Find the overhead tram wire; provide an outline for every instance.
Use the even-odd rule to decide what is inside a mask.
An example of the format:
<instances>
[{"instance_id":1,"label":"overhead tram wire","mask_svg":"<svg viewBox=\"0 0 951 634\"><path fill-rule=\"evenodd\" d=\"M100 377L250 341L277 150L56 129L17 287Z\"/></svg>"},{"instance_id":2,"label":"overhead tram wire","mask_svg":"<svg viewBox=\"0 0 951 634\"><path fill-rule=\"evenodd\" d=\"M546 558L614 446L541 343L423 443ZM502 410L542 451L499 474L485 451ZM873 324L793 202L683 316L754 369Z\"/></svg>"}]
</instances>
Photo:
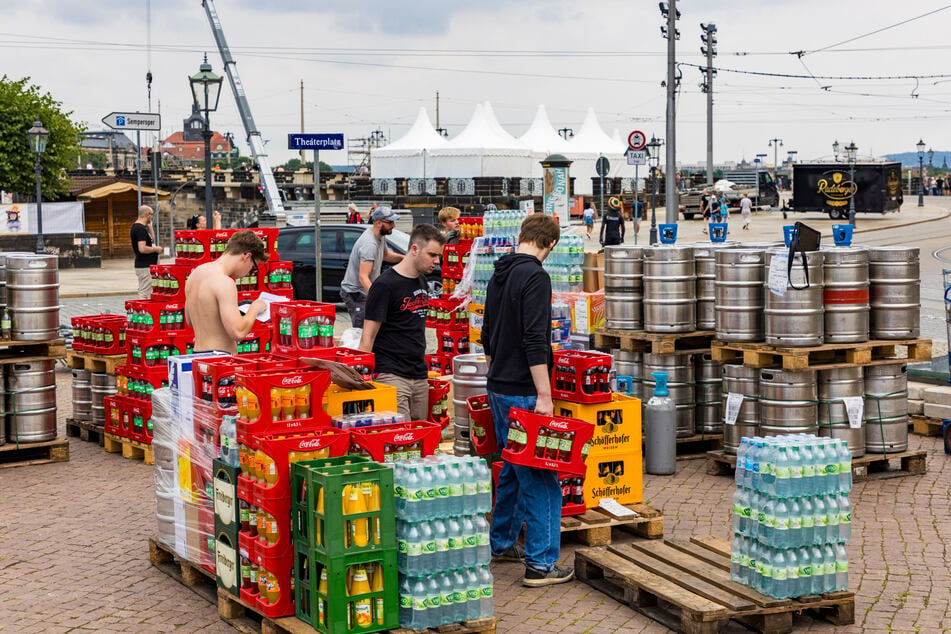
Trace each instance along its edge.
<instances>
[{"instance_id":1,"label":"overhead tram wire","mask_svg":"<svg viewBox=\"0 0 951 634\"><path fill-rule=\"evenodd\" d=\"M951 5L946 5L914 17L886 26L861 35L856 36L821 48L808 51L801 50L789 53L795 55L801 59L804 56L827 51L833 48L889 30L932 15L951 8Z\"/></svg>"}]
</instances>

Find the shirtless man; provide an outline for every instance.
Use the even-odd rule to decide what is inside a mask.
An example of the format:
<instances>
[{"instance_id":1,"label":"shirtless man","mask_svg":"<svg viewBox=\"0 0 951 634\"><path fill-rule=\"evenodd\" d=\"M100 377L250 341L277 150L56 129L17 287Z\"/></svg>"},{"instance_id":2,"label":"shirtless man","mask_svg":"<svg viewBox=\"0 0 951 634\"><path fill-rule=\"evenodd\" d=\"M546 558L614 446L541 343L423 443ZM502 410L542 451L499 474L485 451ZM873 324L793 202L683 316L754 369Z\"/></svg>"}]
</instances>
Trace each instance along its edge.
<instances>
[{"instance_id":1,"label":"shirtless man","mask_svg":"<svg viewBox=\"0 0 951 634\"><path fill-rule=\"evenodd\" d=\"M258 314L266 310L267 304L259 298L251 304L246 314L242 315L238 308L235 278L245 276L268 258L263 241L250 230L241 230L231 237L223 254L216 260L197 267L188 278L185 285L185 321L195 332L195 351L219 350L237 354L237 345L250 331Z\"/></svg>"}]
</instances>

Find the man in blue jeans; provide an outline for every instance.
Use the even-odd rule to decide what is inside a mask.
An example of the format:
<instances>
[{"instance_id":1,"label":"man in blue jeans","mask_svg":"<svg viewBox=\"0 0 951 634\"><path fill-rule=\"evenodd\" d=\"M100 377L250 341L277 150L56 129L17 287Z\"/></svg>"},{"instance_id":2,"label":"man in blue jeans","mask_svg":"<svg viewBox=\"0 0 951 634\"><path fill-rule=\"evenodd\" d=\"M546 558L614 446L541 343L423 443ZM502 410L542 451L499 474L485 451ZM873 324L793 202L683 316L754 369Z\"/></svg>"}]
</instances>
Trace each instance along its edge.
<instances>
[{"instance_id":1,"label":"man in blue jeans","mask_svg":"<svg viewBox=\"0 0 951 634\"><path fill-rule=\"evenodd\" d=\"M553 362L551 346L551 280L541 265L561 236L559 226L552 217L537 212L527 217L521 227L517 252L500 257L487 288L482 337L485 353L488 359L487 390L499 446L504 446L507 439L510 408L526 409L544 415L553 415L550 375ZM519 466L505 462L499 475L490 540L493 559L525 562L524 585L531 587L546 586L570 581L575 573L572 568L558 566L562 493L556 472ZM517 542L524 521L527 526L524 550Z\"/></svg>"}]
</instances>

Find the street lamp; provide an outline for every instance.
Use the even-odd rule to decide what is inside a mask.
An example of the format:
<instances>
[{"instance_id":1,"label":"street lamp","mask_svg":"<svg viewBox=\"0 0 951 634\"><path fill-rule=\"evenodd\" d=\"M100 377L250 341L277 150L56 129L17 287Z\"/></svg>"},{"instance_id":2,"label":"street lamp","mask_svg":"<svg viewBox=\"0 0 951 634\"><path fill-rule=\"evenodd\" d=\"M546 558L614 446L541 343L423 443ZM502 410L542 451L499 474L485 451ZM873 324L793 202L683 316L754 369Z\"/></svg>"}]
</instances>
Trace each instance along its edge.
<instances>
[{"instance_id":1,"label":"street lamp","mask_svg":"<svg viewBox=\"0 0 951 634\"><path fill-rule=\"evenodd\" d=\"M832 146L834 153L834 158L835 162L839 162L839 157L840 143L836 140L835 140Z\"/></svg>"},{"instance_id":2,"label":"street lamp","mask_svg":"<svg viewBox=\"0 0 951 634\"><path fill-rule=\"evenodd\" d=\"M30 143L31 149L35 155L36 206L37 226L37 234L36 253L41 254L44 250L44 246L42 222L42 198L41 183L42 169L40 159L46 148L50 132L44 128L39 120L36 120L33 125L26 133Z\"/></svg>"},{"instance_id":3,"label":"street lamp","mask_svg":"<svg viewBox=\"0 0 951 634\"><path fill-rule=\"evenodd\" d=\"M199 72L189 77L194 103L196 107L204 112L203 129L204 152L205 190L205 208L207 227L214 227L211 173L211 142L212 134L209 121L209 113L217 108L223 78L214 74L205 54L204 60L200 67Z\"/></svg>"},{"instance_id":4,"label":"street lamp","mask_svg":"<svg viewBox=\"0 0 951 634\"><path fill-rule=\"evenodd\" d=\"M651 201L651 223L649 233L649 243L651 246L658 244L658 232L656 218L656 184L657 180L656 175L656 170L659 165L659 149L663 142L652 135L651 141L646 144L648 153L648 159L650 167L652 192Z\"/></svg>"},{"instance_id":5,"label":"street lamp","mask_svg":"<svg viewBox=\"0 0 951 634\"><path fill-rule=\"evenodd\" d=\"M930 171L933 167L933 160L934 152L932 148L928 148L927 154L929 159L929 169Z\"/></svg>"},{"instance_id":6,"label":"street lamp","mask_svg":"<svg viewBox=\"0 0 951 634\"><path fill-rule=\"evenodd\" d=\"M768 145L774 149L774 169L777 170L779 169L778 158L778 148L783 146L783 140L780 138L771 138Z\"/></svg>"},{"instance_id":7,"label":"street lamp","mask_svg":"<svg viewBox=\"0 0 951 634\"><path fill-rule=\"evenodd\" d=\"M919 161L919 184L918 207L924 207L923 197L924 193L923 170L923 161L926 144L920 139L916 145Z\"/></svg>"},{"instance_id":8,"label":"street lamp","mask_svg":"<svg viewBox=\"0 0 951 634\"><path fill-rule=\"evenodd\" d=\"M565 127L558 129L558 133L563 139L567 140L575 135L572 128Z\"/></svg>"},{"instance_id":9,"label":"street lamp","mask_svg":"<svg viewBox=\"0 0 951 634\"><path fill-rule=\"evenodd\" d=\"M857 154L857 147L852 140L849 145L845 148L850 168L850 183L852 191L849 200L849 224L854 227L855 225L855 197L858 189L854 179L855 171L854 171Z\"/></svg>"}]
</instances>

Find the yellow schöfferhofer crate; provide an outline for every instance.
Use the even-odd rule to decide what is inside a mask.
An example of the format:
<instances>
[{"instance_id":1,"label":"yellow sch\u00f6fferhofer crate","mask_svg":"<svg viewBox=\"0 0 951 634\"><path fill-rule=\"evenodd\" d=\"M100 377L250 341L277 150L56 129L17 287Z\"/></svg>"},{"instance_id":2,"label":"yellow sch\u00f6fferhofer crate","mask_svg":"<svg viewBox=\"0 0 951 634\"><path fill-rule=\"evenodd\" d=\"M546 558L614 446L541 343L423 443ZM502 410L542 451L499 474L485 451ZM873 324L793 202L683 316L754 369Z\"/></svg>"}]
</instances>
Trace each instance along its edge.
<instances>
[{"instance_id":1,"label":"yellow sch\u00f6fferhofer crate","mask_svg":"<svg viewBox=\"0 0 951 634\"><path fill-rule=\"evenodd\" d=\"M554 414L583 420L594 424L596 428L590 444L589 463L594 458L604 455L611 455L619 453L641 453L642 439L642 407L639 399L614 392L611 402L596 404L582 404L559 400L554 400Z\"/></svg>"},{"instance_id":2,"label":"yellow sch\u00f6fferhofer crate","mask_svg":"<svg viewBox=\"0 0 951 634\"><path fill-rule=\"evenodd\" d=\"M377 382L369 382L374 388L369 390L347 390L335 384L331 383L324 394L324 409L330 417L339 416L352 413L390 411L397 412L397 391L395 386Z\"/></svg>"},{"instance_id":3,"label":"yellow sch\u00f6fferhofer crate","mask_svg":"<svg viewBox=\"0 0 951 634\"><path fill-rule=\"evenodd\" d=\"M584 481L584 501L587 509L596 508L602 498L611 498L621 504L643 503L643 467L640 447L638 445L636 452L619 453L596 456L589 455L586 461L586 473Z\"/></svg>"}]
</instances>

